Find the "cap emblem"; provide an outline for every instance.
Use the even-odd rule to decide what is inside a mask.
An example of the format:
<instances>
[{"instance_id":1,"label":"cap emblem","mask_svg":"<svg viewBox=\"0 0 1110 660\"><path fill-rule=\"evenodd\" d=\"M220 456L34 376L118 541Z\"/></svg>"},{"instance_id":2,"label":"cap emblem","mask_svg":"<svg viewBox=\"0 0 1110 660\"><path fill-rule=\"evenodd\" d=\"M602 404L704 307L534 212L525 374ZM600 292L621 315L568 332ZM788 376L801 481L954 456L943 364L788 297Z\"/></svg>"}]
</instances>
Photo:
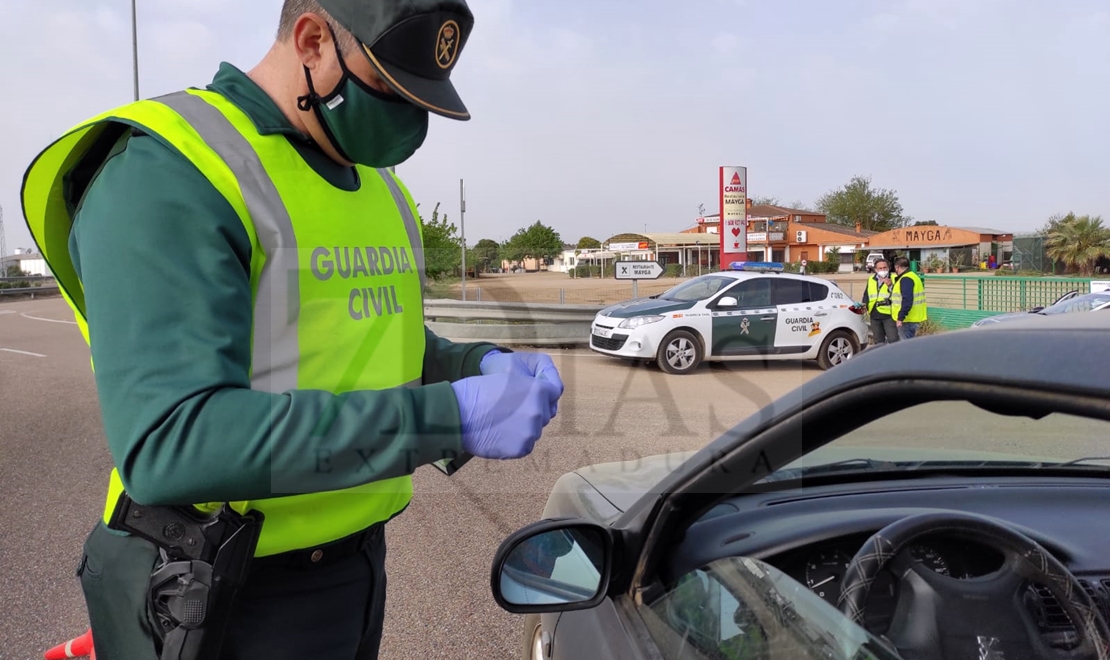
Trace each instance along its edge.
<instances>
[{"instance_id":1,"label":"cap emblem","mask_svg":"<svg viewBox=\"0 0 1110 660\"><path fill-rule=\"evenodd\" d=\"M449 69L454 63L458 53L458 48L460 32L458 25L454 20L448 20L441 27L437 36L436 55L436 62L441 69Z\"/></svg>"}]
</instances>

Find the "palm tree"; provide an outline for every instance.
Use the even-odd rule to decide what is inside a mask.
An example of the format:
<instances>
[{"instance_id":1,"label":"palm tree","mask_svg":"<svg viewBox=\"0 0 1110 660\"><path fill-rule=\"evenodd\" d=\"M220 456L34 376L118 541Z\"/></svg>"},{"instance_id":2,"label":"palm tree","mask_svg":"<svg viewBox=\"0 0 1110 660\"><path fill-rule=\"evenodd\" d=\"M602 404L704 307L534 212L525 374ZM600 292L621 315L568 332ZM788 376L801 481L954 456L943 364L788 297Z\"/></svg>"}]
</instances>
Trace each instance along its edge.
<instances>
[{"instance_id":1,"label":"palm tree","mask_svg":"<svg viewBox=\"0 0 1110 660\"><path fill-rule=\"evenodd\" d=\"M1094 263L1099 257L1110 254L1110 229L1104 227L1100 217L1067 215L1050 231L1046 243L1046 251L1049 257L1066 265L1078 267L1080 276L1090 276Z\"/></svg>"}]
</instances>

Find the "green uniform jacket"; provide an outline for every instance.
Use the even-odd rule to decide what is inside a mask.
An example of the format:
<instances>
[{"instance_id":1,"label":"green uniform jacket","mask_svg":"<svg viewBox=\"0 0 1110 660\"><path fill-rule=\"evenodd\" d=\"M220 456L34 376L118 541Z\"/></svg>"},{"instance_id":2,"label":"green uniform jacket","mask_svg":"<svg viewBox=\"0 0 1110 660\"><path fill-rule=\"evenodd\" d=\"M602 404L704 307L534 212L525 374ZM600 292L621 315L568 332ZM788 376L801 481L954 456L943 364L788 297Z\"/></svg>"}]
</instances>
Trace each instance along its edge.
<instances>
[{"instance_id":1,"label":"green uniform jacket","mask_svg":"<svg viewBox=\"0 0 1110 660\"><path fill-rule=\"evenodd\" d=\"M264 499L271 496L275 474L287 482L302 475L316 485L322 481L311 432L321 418L336 414L328 435L331 455L359 456L357 449L373 449L373 460L349 466L330 464L326 478L335 490L413 473L418 466L461 452L461 427L457 402L449 382L479 374L480 359L496 346L489 344L454 344L427 331L422 387L339 394L309 389L279 395L250 391L252 301L249 278L250 244L243 225L224 197L180 154L156 137L128 132L117 143L77 206L69 250L84 288L96 380L108 444L123 481L135 500L151 505ZM246 112L262 134L285 133L312 168L335 186L350 190L357 183L353 169L339 166L296 130L262 89L240 71L224 63L210 86Z\"/></svg>"}]
</instances>

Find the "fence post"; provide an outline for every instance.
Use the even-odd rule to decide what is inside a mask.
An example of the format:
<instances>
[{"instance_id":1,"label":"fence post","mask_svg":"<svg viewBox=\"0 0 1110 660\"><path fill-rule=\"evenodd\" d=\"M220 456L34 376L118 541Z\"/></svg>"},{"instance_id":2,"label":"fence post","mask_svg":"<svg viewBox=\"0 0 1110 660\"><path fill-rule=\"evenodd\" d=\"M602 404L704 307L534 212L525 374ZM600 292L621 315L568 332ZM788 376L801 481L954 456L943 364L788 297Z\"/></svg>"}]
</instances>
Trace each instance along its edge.
<instances>
[{"instance_id":1,"label":"fence post","mask_svg":"<svg viewBox=\"0 0 1110 660\"><path fill-rule=\"evenodd\" d=\"M481 287L476 287L476 301L480 302L481 300Z\"/></svg>"},{"instance_id":2,"label":"fence post","mask_svg":"<svg viewBox=\"0 0 1110 660\"><path fill-rule=\"evenodd\" d=\"M560 288L562 289L559 290L559 295L560 303L561 305L565 304L565 289Z\"/></svg>"}]
</instances>

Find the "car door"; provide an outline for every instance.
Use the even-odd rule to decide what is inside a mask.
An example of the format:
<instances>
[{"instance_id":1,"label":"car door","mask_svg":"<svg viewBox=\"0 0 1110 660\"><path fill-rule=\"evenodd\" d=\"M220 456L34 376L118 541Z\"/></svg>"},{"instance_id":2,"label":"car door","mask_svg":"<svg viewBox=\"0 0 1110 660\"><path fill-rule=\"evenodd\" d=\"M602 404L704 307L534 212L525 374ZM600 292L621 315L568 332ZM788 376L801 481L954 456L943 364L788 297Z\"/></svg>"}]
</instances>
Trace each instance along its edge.
<instances>
[{"instance_id":1,"label":"car door","mask_svg":"<svg viewBox=\"0 0 1110 660\"><path fill-rule=\"evenodd\" d=\"M710 354L717 357L730 357L764 355L773 349L778 312L773 304L770 278L760 277L744 280L729 288L709 306L712 322ZM736 305L728 304L730 298L736 301Z\"/></svg>"},{"instance_id":2,"label":"car door","mask_svg":"<svg viewBox=\"0 0 1110 660\"><path fill-rule=\"evenodd\" d=\"M828 301L828 287L822 284L795 278L778 278L771 282L772 302L775 306L778 320L775 334L774 353L781 354L806 353L814 344L822 341L830 329L830 311Z\"/></svg>"}]
</instances>

